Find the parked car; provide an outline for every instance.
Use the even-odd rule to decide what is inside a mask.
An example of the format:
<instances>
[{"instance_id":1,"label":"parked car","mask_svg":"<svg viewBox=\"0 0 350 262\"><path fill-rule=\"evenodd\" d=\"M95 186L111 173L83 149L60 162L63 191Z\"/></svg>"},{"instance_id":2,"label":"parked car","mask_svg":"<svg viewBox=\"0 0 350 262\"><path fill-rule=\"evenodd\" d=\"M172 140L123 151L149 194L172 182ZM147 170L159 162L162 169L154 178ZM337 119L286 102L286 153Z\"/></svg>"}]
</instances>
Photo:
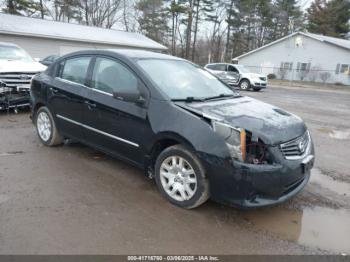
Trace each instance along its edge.
<instances>
[{"instance_id":1,"label":"parked car","mask_svg":"<svg viewBox=\"0 0 350 262\"><path fill-rule=\"evenodd\" d=\"M208 71L214 75L220 80L227 84L228 85L233 89L238 86L241 78L240 74L235 72L220 71L206 70Z\"/></svg>"},{"instance_id":2,"label":"parked car","mask_svg":"<svg viewBox=\"0 0 350 262\"><path fill-rule=\"evenodd\" d=\"M133 50L94 50L77 52L65 56L56 61L44 72L34 77L31 87L32 118L40 140L44 145L53 146L60 145L67 138L79 141L144 169L147 175L154 178L161 194L173 204L186 208L194 208L205 202L210 197L216 201L240 207L254 207L271 205L283 202L295 195L307 184L314 161L314 149L310 134L304 122L298 117L279 108L239 94L205 70L185 60L171 56L147 51Z\"/></svg>"},{"instance_id":3,"label":"parked car","mask_svg":"<svg viewBox=\"0 0 350 262\"><path fill-rule=\"evenodd\" d=\"M18 46L10 43L0 43L0 110L5 110L9 108L15 108L29 106L29 97L30 81L34 75L45 70L47 67L37 62L24 50Z\"/></svg>"},{"instance_id":4,"label":"parked car","mask_svg":"<svg viewBox=\"0 0 350 262\"><path fill-rule=\"evenodd\" d=\"M57 55L51 55L49 56L48 56L41 60L39 62L44 65L47 66L51 65L54 61L55 61L60 57Z\"/></svg>"},{"instance_id":5,"label":"parked car","mask_svg":"<svg viewBox=\"0 0 350 262\"><path fill-rule=\"evenodd\" d=\"M245 66L236 64L219 63L215 63L211 64L207 64L204 68L214 74L218 75L220 78L220 74L226 73L233 74L231 73L239 74L240 76L239 82L237 83L241 90L247 90L252 88L255 91L259 91L263 88L267 88L267 78L265 75L253 73L247 68Z\"/></svg>"}]
</instances>

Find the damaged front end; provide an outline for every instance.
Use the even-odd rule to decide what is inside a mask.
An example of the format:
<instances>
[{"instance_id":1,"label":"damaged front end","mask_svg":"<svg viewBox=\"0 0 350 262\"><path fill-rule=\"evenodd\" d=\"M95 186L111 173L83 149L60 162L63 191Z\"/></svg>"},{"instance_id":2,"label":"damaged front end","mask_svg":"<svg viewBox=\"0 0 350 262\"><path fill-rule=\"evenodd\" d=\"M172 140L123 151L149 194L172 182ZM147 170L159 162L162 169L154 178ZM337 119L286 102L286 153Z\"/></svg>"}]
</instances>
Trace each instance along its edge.
<instances>
[{"instance_id":1,"label":"damaged front end","mask_svg":"<svg viewBox=\"0 0 350 262\"><path fill-rule=\"evenodd\" d=\"M25 87L26 88L23 88L16 86L7 85L4 81L0 81L0 111L4 110L13 109L14 109L16 112L18 108L27 107L31 106L30 105L29 100L30 99L30 95L29 88Z\"/></svg>"},{"instance_id":2,"label":"damaged front end","mask_svg":"<svg viewBox=\"0 0 350 262\"><path fill-rule=\"evenodd\" d=\"M292 197L302 190L309 181L310 171L314 163L314 151L313 144L308 130L303 135L285 143L277 144L270 144L266 143L256 134L243 128L234 127L221 120L210 118L210 122L215 133L224 139L229 150L233 165L232 176L224 174L221 178L225 180L224 185L225 190L215 189L218 201L241 207L259 207L273 205L283 202ZM241 198L232 198L232 191L227 190L228 184L232 188L239 188Z\"/></svg>"},{"instance_id":3,"label":"damaged front end","mask_svg":"<svg viewBox=\"0 0 350 262\"><path fill-rule=\"evenodd\" d=\"M212 126L214 131L224 139L228 148L230 152L231 157L236 160L244 163L253 164L272 164L272 160L266 144L257 136L253 134L253 133L242 128L233 127L218 121L212 121Z\"/></svg>"}]
</instances>

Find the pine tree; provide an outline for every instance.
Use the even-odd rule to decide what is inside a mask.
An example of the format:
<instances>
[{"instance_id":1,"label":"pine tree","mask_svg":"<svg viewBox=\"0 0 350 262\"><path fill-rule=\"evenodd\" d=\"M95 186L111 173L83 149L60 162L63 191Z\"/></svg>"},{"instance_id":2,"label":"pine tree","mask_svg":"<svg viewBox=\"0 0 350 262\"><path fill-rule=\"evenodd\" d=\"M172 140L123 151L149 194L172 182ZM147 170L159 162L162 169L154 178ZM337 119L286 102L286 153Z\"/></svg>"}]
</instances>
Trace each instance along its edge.
<instances>
[{"instance_id":1,"label":"pine tree","mask_svg":"<svg viewBox=\"0 0 350 262\"><path fill-rule=\"evenodd\" d=\"M350 30L350 26L349 22L350 18L350 2L347 0L333 0L328 2L325 0L315 0L307 11L308 23L307 27L310 32L315 33L331 36L340 37L345 37Z\"/></svg>"},{"instance_id":2,"label":"pine tree","mask_svg":"<svg viewBox=\"0 0 350 262\"><path fill-rule=\"evenodd\" d=\"M136 5L136 9L141 13L138 18L138 22L140 26L141 31L148 37L156 41L167 45L167 37L169 29L168 26L168 18L167 13L162 0L140 0Z\"/></svg>"},{"instance_id":3,"label":"pine tree","mask_svg":"<svg viewBox=\"0 0 350 262\"><path fill-rule=\"evenodd\" d=\"M274 20L275 27L274 30L275 32L272 38L274 40L278 39L303 28L303 14L300 8L297 4L297 0L276 0L274 3L274 9L273 11L275 15Z\"/></svg>"},{"instance_id":4,"label":"pine tree","mask_svg":"<svg viewBox=\"0 0 350 262\"><path fill-rule=\"evenodd\" d=\"M2 8L2 12L15 15L31 16L35 15L40 12L41 8L40 9L40 4L37 3L32 0L5 0L5 6L7 7Z\"/></svg>"}]
</instances>

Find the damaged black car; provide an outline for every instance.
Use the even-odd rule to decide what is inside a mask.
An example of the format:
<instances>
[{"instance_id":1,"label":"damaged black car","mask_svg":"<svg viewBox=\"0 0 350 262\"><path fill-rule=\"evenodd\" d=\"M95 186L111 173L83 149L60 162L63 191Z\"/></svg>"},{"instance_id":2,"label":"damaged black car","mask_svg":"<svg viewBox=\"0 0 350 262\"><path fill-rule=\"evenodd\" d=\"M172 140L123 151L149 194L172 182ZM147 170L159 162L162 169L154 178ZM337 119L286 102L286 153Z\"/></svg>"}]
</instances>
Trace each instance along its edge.
<instances>
[{"instance_id":1,"label":"damaged black car","mask_svg":"<svg viewBox=\"0 0 350 262\"><path fill-rule=\"evenodd\" d=\"M154 178L161 194L171 203L184 208L195 208L210 198L215 201L237 207L259 207L277 204L285 201L300 192L308 182L314 161L314 148L310 133L302 120L298 117L279 108L239 94L204 69L188 61L167 55L147 51L129 50L96 50L78 52L62 57L54 63L44 72L34 77L31 87L32 118L41 142L49 147L62 144L65 139L73 139L144 169L147 176Z\"/></svg>"}]
</instances>

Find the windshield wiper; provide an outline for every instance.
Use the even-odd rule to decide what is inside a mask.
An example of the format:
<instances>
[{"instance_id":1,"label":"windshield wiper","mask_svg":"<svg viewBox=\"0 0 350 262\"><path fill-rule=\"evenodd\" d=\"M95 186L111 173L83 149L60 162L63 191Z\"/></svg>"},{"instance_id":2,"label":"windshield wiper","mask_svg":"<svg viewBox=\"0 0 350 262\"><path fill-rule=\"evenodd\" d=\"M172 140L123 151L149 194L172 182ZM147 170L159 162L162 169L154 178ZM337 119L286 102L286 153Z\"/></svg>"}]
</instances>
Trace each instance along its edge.
<instances>
[{"instance_id":1,"label":"windshield wiper","mask_svg":"<svg viewBox=\"0 0 350 262\"><path fill-rule=\"evenodd\" d=\"M205 100L201 98L191 97L187 97L185 98L179 98L171 99L171 101L176 102L185 102L189 103L194 102L201 102L205 101Z\"/></svg>"},{"instance_id":2,"label":"windshield wiper","mask_svg":"<svg viewBox=\"0 0 350 262\"><path fill-rule=\"evenodd\" d=\"M217 96L215 96L204 98L205 101L218 99L225 98L237 97L240 95L238 94L221 94Z\"/></svg>"}]
</instances>

